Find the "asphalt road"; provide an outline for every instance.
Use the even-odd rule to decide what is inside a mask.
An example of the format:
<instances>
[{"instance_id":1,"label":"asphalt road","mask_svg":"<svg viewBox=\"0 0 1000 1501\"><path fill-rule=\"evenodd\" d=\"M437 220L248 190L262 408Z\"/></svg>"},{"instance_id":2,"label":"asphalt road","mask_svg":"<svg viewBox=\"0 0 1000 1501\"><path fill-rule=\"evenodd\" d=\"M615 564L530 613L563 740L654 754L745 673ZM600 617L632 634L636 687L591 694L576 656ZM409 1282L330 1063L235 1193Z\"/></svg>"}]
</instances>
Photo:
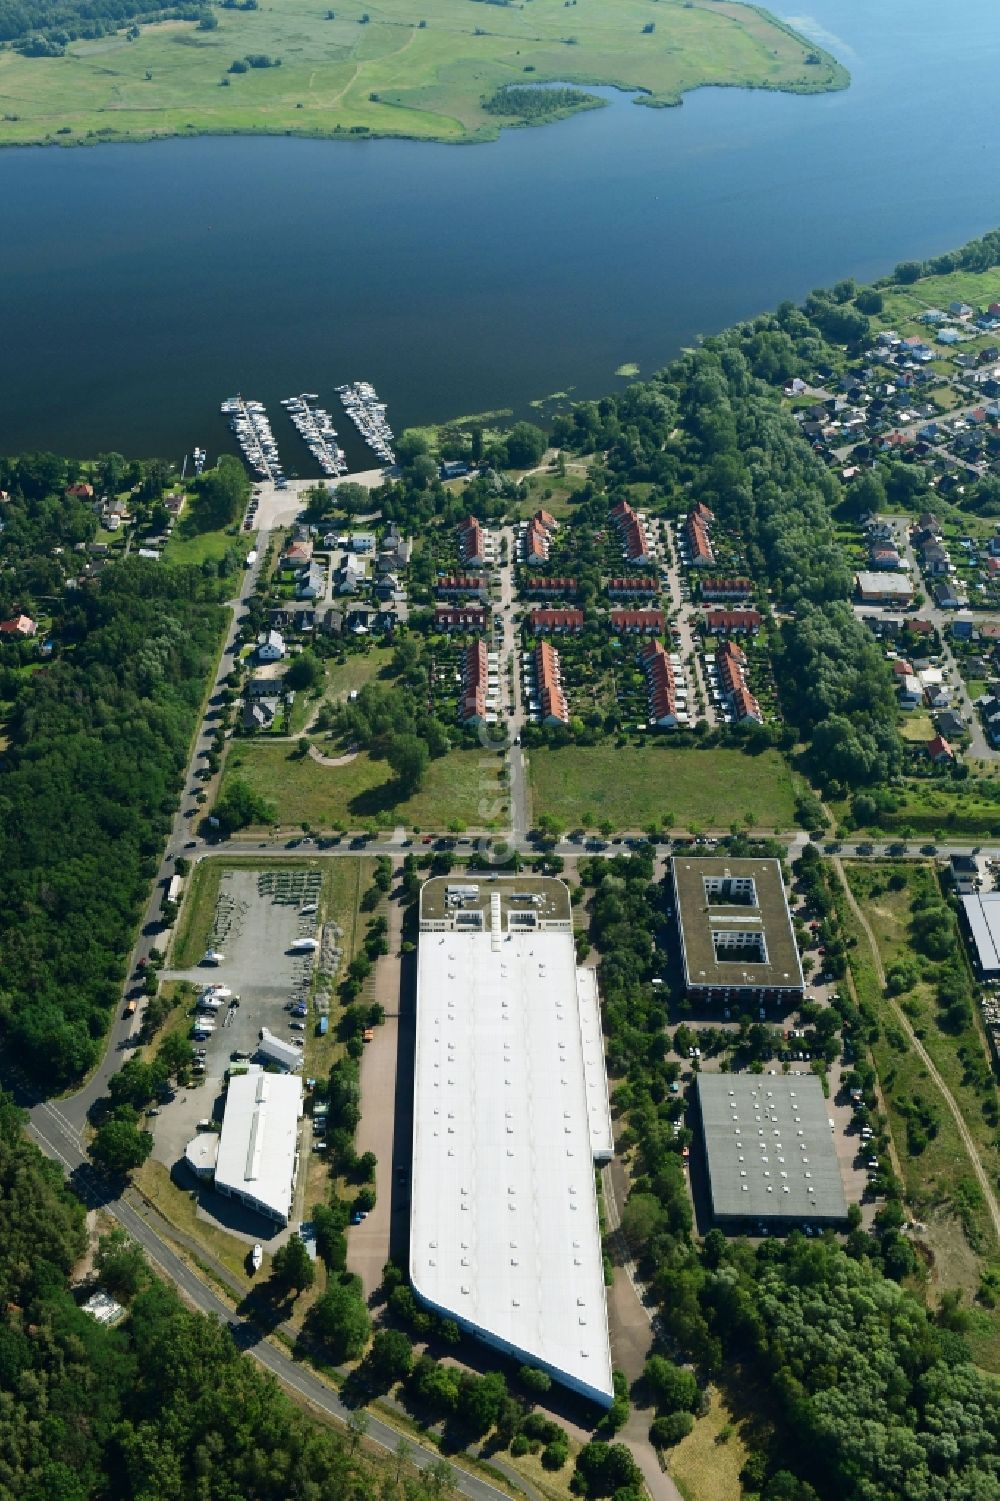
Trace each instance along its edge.
<instances>
[{"instance_id":1,"label":"asphalt road","mask_svg":"<svg viewBox=\"0 0 1000 1501\"><path fill-rule=\"evenodd\" d=\"M240 1349L252 1356L282 1384L322 1412L346 1424L349 1411L337 1394L310 1370L263 1337L250 1322L241 1320L216 1292L204 1282L124 1197L115 1193L91 1167L62 1105L43 1103L32 1108L28 1132L48 1157L62 1164L77 1194L90 1207L100 1207L113 1215L132 1238L141 1245L151 1263L176 1286L190 1304L203 1313L228 1324ZM454 1464L456 1490L475 1501L509 1501L508 1493ZM403 1434L370 1413L365 1440L389 1452L395 1452ZM438 1452L416 1446L408 1441L408 1460L422 1470L441 1458Z\"/></svg>"}]
</instances>

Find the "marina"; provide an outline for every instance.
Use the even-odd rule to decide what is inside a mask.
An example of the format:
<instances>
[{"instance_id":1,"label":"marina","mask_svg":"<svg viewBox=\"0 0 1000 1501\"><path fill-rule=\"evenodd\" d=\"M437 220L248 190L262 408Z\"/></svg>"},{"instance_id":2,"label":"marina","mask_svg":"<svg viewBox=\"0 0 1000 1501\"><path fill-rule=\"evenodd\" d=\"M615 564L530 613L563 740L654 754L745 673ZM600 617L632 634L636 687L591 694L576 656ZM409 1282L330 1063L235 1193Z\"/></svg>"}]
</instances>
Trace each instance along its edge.
<instances>
[{"instance_id":1,"label":"marina","mask_svg":"<svg viewBox=\"0 0 1000 1501\"><path fill-rule=\"evenodd\" d=\"M277 447L263 403L245 398L238 394L221 402L221 411L226 417L247 462L254 471L280 488L286 483Z\"/></svg>"},{"instance_id":2,"label":"marina","mask_svg":"<svg viewBox=\"0 0 1000 1501\"><path fill-rule=\"evenodd\" d=\"M394 435L386 416L386 404L380 401L374 387L369 382L354 382L339 386L337 390L345 410L365 442L386 465L394 465L395 457L392 442Z\"/></svg>"},{"instance_id":3,"label":"marina","mask_svg":"<svg viewBox=\"0 0 1000 1501\"><path fill-rule=\"evenodd\" d=\"M283 398L282 404L286 409L289 418L327 477L340 477L349 469L346 457L338 442L338 434L333 425L331 414L325 409L311 404L319 400L317 393L301 393L296 397Z\"/></svg>"}]
</instances>

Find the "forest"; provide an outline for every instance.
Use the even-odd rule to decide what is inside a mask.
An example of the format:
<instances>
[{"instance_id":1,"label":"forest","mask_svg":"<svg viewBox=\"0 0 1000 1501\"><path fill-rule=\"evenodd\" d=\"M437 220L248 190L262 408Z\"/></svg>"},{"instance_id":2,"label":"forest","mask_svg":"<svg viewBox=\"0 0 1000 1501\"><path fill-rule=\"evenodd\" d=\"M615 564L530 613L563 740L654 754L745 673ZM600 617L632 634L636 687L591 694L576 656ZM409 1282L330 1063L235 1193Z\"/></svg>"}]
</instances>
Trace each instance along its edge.
<instances>
[{"instance_id":1,"label":"forest","mask_svg":"<svg viewBox=\"0 0 1000 1501\"><path fill-rule=\"evenodd\" d=\"M94 38L114 33L127 23L136 20L197 19L207 7L197 4L157 4L157 0L0 0L0 41L13 42L26 54L50 56L59 52L69 41L79 38Z\"/></svg>"},{"instance_id":2,"label":"forest","mask_svg":"<svg viewBox=\"0 0 1000 1501\"><path fill-rule=\"evenodd\" d=\"M420 1479L403 1460L378 1468L350 1441L304 1418L270 1377L238 1350L227 1328L187 1309L174 1292L153 1277L140 1251L117 1230L103 1237L95 1255L95 1276L128 1310L128 1320L114 1328L103 1327L79 1307L69 1277L87 1246L83 1206L64 1186L61 1171L24 1138L22 1113L0 1093L0 1335L0 1499L14 1501L293 1501L342 1501L379 1496L384 1501L423 1501L441 1493L439 1478Z\"/></svg>"},{"instance_id":3,"label":"forest","mask_svg":"<svg viewBox=\"0 0 1000 1501\"><path fill-rule=\"evenodd\" d=\"M0 895L0 1028L24 1067L42 1086L56 1091L81 1076L96 1060L121 988L137 922L180 791L182 775L209 668L223 628L223 612L214 601L217 584L195 569L171 569L138 559L112 564L78 588L65 587L64 554L94 532L90 508L47 494L44 477L4 508L12 523L3 533L4 601L50 615L44 655L33 642L2 650L0 694L6 706L4 772L0 790L0 854L6 875Z\"/></svg>"}]
</instances>

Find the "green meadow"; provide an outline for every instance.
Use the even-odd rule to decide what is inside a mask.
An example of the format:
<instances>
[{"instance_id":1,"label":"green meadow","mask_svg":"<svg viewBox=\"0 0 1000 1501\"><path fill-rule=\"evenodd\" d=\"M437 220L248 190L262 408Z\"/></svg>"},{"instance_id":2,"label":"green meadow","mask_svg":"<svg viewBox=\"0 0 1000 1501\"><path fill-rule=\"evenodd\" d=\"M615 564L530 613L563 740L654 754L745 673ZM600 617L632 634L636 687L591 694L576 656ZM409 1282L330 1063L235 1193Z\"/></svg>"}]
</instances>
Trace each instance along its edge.
<instances>
[{"instance_id":1,"label":"green meadow","mask_svg":"<svg viewBox=\"0 0 1000 1501\"><path fill-rule=\"evenodd\" d=\"M121 35L71 43L61 58L26 58L13 51L0 51L0 144L91 142L203 133L399 136L455 142L494 138L502 125L524 123L516 116L489 114L482 103L506 84L549 81L618 85L644 93L646 104L676 104L688 90L707 84L814 92L847 86L848 76L839 64L762 10L722 0L578 0L531 0L503 5L466 0L384 0L368 12L356 5L327 7L318 0L268 0L256 10L212 9L216 30L201 30L195 21L145 24L134 42ZM254 54L281 64L230 74L231 64Z\"/></svg>"}]
</instances>

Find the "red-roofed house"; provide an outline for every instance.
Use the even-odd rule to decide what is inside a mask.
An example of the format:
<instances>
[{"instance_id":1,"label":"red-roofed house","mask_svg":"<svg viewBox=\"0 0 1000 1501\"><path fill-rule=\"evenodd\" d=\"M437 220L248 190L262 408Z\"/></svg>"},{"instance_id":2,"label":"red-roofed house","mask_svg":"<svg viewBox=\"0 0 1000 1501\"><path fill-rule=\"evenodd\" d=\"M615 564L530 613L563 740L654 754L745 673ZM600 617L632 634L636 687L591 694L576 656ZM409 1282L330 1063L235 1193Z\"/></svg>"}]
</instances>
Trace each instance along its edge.
<instances>
[{"instance_id":1,"label":"red-roofed house","mask_svg":"<svg viewBox=\"0 0 1000 1501\"><path fill-rule=\"evenodd\" d=\"M37 632L37 623L25 614L18 614L0 623L0 634L10 638L23 639L33 638Z\"/></svg>"},{"instance_id":2,"label":"red-roofed house","mask_svg":"<svg viewBox=\"0 0 1000 1501\"><path fill-rule=\"evenodd\" d=\"M569 720L568 705L561 684L561 672L558 652L547 642L542 641L535 649L533 660L539 701L539 719L542 724L567 724Z\"/></svg>"},{"instance_id":3,"label":"red-roofed house","mask_svg":"<svg viewBox=\"0 0 1000 1501\"><path fill-rule=\"evenodd\" d=\"M654 725L666 728L676 727L679 721L675 678L668 654L659 640L645 644L638 655L646 679L649 722Z\"/></svg>"},{"instance_id":4,"label":"red-roofed house","mask_svg":"<svg viewBox=\"0 0 1000 1501\"><path fill-rule=\"evenodd\" d=\"M458 713L460 721L464 724L480 723L485 718L488 681L488 656L486 644L482 639L471 643L465 650L463 663L462 690L459 700Z\"/></svg>"},{"instance_id":5,"label":"red-roofed house","mask_svg":"<svg viewBox=\"0 0 1000 1501\"><path fill-rule=\"evenodd\" d=\"M435 609L435 629L448 631L457 630L485 630L487 623L487 610L483 605L455 606L438 605Z\"/></svg>"},{"instance_id":6,"label":"red-roofed house","mask_svg":"<svg viewBox=\"0 0 1000 1501\"><path fill-rule=\"evenodd\" d=\"M577 608L562 608L538 607L529 611L529 626L532 632L540 634L555 631L566 633L577 633L582 630L584 623L584 612Z\"/></svg>"},{"instance_id":7,"label":"red-roofed house","mask_svg":"<svg viewBox=\"0 0 1000 1501\"><path fill-rule=\"evenodd\" d=\"M95 493L92 484L80 482L70 486L65 489L64 493L67 498L89 501L93 501Z\"/></svg>"},{"instance_id":8,"label":"red-roofed house","mask_svg":"<svg viewBox=\"0 0 1000 1501\"><path fill-rule=\"evenodd\" d=\"M707 575L701 582L700 595L702 600L727 604L739 604L752 596L752 584L749 578L741 577L727 578Z\"/></svg>"},{"instance_id":9,"label":"red-roofed house","mask_svg":"<svg viewBox=\"0 0 1000 1501\"><path fill-rule=\"evenodd\" d=\"M730 635L735 634L756 635L762 625L762 616L757 610L749 609L720 610L707 610L705 618L706 630L712 634Z\"/></svg>"},{"instance_id":10,"label":"red-roofed house","mask_svg":"<svg viewBox=\"0 0 1000 1501\"><path fill-rule=\"evenodd\" d=\"M657 635L663 633L665 626L665 618L662 611L657 609L614 609L609 612L609 618L612 629L617 632L631 634Z\"/></svg>"},{"instance_id":11,"label":"red-roofed house","mask_svg":"<svg viewBox=\"0 0 1000 1501\"><path fill-rule=\"evenodd\" d=\"M638 597L651 598L658 596L659 592L659 586L655 580L644 576L637 576L633 578L623 577L613 578L608 581L607 590L609 597L613 599Z\"/></svg>"},{"instance_id":12,"label":"red-roofed house","mask_svg":"<svg viewBox=\"0 0 1000 1501\"><path fill-rule=\"evenodd\" d=\"M435 593L440 598L447 598L469 596L484 600L488 598L488 581L482 574L471 574L469 575L452 575L441 577L435 586Z\"/></svg>"},{"instance_id":13,"label":"red-roofed house","mask_svg":"<svg viewBox=\"0 0 1000 1501\"><path fill-rule=\"evenodd\" d=\"M567 577L551 577L540 576L528 578L525 591L529 597L536 598L569 597L576 595L578 585L577 578Z\"/></svg>"},{"instance_id":14,"label":"red-roofed house","mask_svg":"<svg viewBox=\"0 0 1000 1501\"><path fill-rule=\"evenodd\" d=\"M715 559L705 520L696 507L689 513L685 525L685 537L687 545L689 563L691 567L710 567L714 565Z\"/></svg>"},{"instance_id":15,"label":"red-roofed house","mask_svg":"<svg viewBox=\"0 0 1000 1501\"><path fill-rule=\"evenodd\" d=\"M748 687L745 674L745 654L734 642L726 641L716 649L715 659L720 688L729 700L735 721L739 722L750 719L763 723L763 715L758 702Z\"/></svg>"},{"instance_id":16,"label":"red-roofed house","mask_svg":"<svg viewBox=\"0 0 1000 1501\"><path fill-rule=\"evenodd\" d=\"M927 744L927 756L936 764L942 764L955 761L955 754L950 744L943 736L938 735Z\"/></svg>"},{"instance_id":17,"label":"red-roofed house","mask_svg":"<svg viewBox=\"0 0 1000 1501\"><path fill-rule=\"evenodd\" d=\"M558 524L554 517L543 509L540 509L533 514L532 520L540 525L550 532L553 532L558 529Z\"/></svg>"},{"instance_id":18,"label":"red-roofed house","mask_svg":"<svg viewBox=\"0 0 1000 1501\"><path fill-rule=\"evenodd\" d=\"M466 564L472 566L484 566L486 562L485 535L480 522L474 517L470 515L458 525L458 538L461 555Z\"/></svg>"},{"instance_id":19,"label":"red-roofed house","mask_svg":"<svg viewBox=\"0 0 1000 1501\"><path fill-rule=\"evenodd\" d=\"M550 534L543 524L533 518L525 530L524 539L524 558L527 563L536 566L547 562L551 546Z\"/></svg>"}]
</instances>

